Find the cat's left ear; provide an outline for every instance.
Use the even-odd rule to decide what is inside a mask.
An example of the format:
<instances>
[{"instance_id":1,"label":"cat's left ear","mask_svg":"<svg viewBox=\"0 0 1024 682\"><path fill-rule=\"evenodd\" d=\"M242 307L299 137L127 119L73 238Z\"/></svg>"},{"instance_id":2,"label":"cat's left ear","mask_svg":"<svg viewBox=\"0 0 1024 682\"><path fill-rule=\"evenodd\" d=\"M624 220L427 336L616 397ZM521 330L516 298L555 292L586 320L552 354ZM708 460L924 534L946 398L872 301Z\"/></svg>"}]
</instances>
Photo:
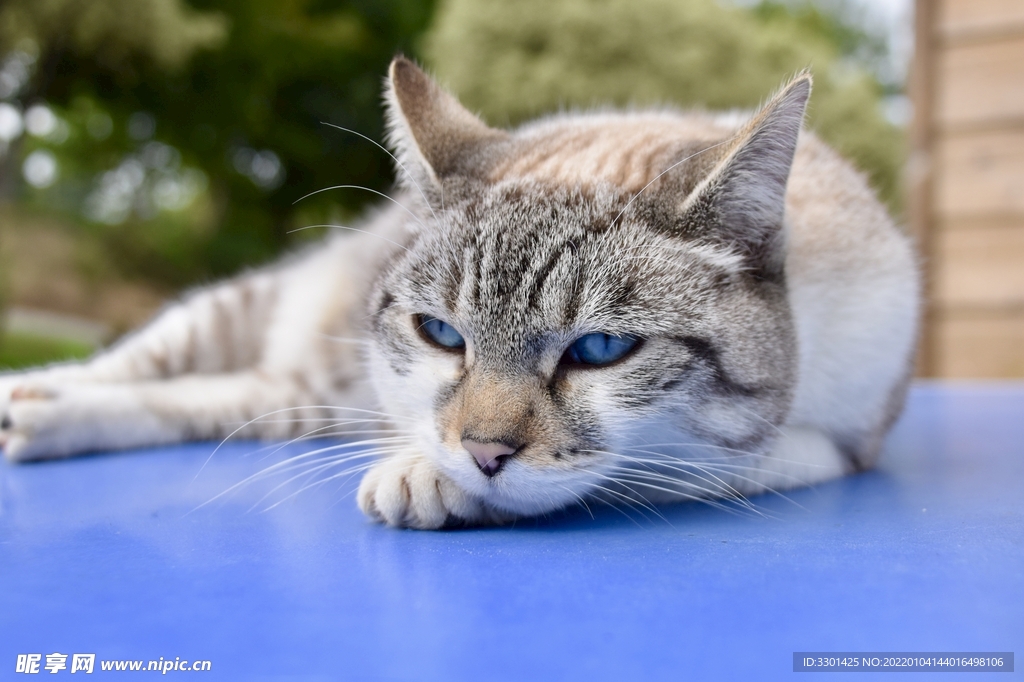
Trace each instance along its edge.
<instances>
[{"instance_id":1,"label":"cat's left ear","mask_svg":"<svg viewBox=\"0 0 1024 682\"><path fill-rule=\"evenodd\" d=\"M413 174L415 182L428 190L439 188L441 179L453 175L477 175L482 171L493 145L507 139L508 133L489 127L459 103L457 99L441 87L409 59L399 56L391 62L386 92L389 140L405 170L399 169L399 175L404 176L406 172Z\"/></svg>"},{"instance_id":2,"label":"cat's left ear","mask_svg":"<svg viewBox=\"0 0 1024 682\"><path fill-rule=\"evenodd\" d=\"M785 237L783 227L786 188L812 84L811 74L802 73L789 83L738 132L730 149L710 174L699 183L683 202L683 216L689 231L740 248L751 269L766 277L771 278L781 275L785 256Z\"/></svg>"}]
</instances>

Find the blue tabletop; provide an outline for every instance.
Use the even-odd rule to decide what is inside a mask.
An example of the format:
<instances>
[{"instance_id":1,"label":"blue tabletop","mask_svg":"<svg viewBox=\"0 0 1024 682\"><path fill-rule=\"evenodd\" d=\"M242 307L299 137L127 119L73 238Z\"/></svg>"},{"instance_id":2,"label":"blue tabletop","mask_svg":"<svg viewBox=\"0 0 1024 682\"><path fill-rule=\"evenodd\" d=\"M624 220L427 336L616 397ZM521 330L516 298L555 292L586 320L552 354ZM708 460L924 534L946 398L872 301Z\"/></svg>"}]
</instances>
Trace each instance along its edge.
<instances>
[{"instance_id":1,"label":"blue tabletop","mask_svg":"<svg viewBox=\"0 0 1024 682\"><path fill-rule=\"evenodd\" d=\"M309 481L282 475L262 477L196 509L234 485L300 449L266 450L251 442L229 443L204 465L214 445L198 444L21 466L0 464L0 679L15 679L17 654L52 654L95 653L95 676L119 677L129 673L100 671L101 660L208 660L211 669L201 675L170 670L171 678L274 680L778 679L794 677L793 651L1024 651L1024 387L918 385L876 471L780 496L753 498L763 517L688 504L651 512L579 509L502 528L433 532L388 529L368 522L355 508L354 482L339 478L291 496ZM992 679L992 674L956 673L953 679Z\"/></svg>"}]
</instances>

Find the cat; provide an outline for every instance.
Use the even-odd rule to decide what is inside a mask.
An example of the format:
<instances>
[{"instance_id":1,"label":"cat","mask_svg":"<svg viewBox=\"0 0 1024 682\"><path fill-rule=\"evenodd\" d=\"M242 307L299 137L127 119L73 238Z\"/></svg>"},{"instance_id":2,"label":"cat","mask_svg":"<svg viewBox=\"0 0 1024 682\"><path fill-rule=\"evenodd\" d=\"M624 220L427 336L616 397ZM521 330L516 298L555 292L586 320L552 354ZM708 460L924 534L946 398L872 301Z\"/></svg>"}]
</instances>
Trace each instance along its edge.
<instances>
[{"instance_id":1,"label":"cat","mask_svg":"<svg viewBox=\"0 0 1024 682\"><path fill-rule=\"evenodd\" d=\"M911 373L920 302L919 269L910 241L894 224L860 173L801 125L813 79L800 73L752 116L656 111L561 113L509 131L488 127L411 61L400 56L391 63L385 92L389 134L399 180L395 196L361 223L304 252L187 295L145 327L84 363L58 365L0 378L5 456L13 462L198 439L222 439L252 419L245 433L275 440L308 432L310 422L382 434L358 489L358 504L369 517L393 526L420 528L495 523L594 501L645 507L678 500L732 498L819 482L870 467L902 406Z\"/></svg>"}]
</instances>

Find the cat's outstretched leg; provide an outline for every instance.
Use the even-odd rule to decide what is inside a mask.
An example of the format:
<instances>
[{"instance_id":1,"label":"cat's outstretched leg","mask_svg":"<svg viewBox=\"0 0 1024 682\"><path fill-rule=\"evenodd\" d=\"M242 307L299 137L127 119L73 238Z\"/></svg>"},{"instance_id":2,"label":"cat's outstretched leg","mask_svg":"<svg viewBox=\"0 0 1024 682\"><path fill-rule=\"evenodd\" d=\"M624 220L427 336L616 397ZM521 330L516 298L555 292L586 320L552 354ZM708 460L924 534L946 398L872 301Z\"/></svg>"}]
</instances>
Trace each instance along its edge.
<instances>
[{"instance_id":1,"label":"cat's outstretched leg","mask_svg":"<svg viewBox=\"0 0 1024 682\"><path fill-rule=\"evenodd\" d=\"M2 425L5 456L14 461L56 458L92 451L130 448L192 440L223 438L251 420L258 420L241 434L245 437L279 438L288 436L301 421L259 420L260 416L278 410L317 402L302 382L294 378L269 376L257 370L218 375L190 375L164 380L123 383L28 383L14 391Z\"/></svg>"},{"instance_id":2,"label":"cat's outstretched leg","mask_svg":"<svg viewBox=\"0 0 1024 682\"><path fill-rule=\"evenodd\" d=\"M376 464L362 479L358 493L358 503L363 512L372 518L391 526L424 529L435 529L454 524L494 524L506 522L512 517L487 506L458 487L426 457L414 451L389 457Z\"/></svg>"},{"instance_id":3,"label":"cat's outstretched leg","mask_svg":"<svg viewBox=\"0 0 1024 682\"><path fill-rule=\"evenodd\" d=\"M25 372L0 376L0 393L4 399L20 384L34 382L60 383L71 382L126 382L165 378L192 373L220 373L236 371L254 366L261 357L268 325L277 296L277 272L265 271L250 273L189 295L179 302L168 307L151 322L85 362L58 364Z\"/></svg>"},{"instance_id":4,"label":"cat's outstretched leg","mask_svg":"<svg viewBox=\"0 0 1024 682\"><path fill-rule=\"evenodd\" d=\"M53 406L90 393L87 386L102 384L116 385L159 380L189 374L209 374L234 372L255 366L263 350L265 332L275 299L275 272L256 272L200 291L169 307L150 324L85 362L59 364L23 372L0 375L0 444L7 441L5 452L9 458L20 459L17 451L30 452L33 448L25 449L24 435L16 432L18 422L27 423L27 414L48 413ZM123 388L95 392L112 400ZM68 444L59 447L60 455L72 454L76 449ZM125 434L126 439L134 443L135 438ZM85 412L73 410L67 416Z\"/></svg>"}]
</instances>

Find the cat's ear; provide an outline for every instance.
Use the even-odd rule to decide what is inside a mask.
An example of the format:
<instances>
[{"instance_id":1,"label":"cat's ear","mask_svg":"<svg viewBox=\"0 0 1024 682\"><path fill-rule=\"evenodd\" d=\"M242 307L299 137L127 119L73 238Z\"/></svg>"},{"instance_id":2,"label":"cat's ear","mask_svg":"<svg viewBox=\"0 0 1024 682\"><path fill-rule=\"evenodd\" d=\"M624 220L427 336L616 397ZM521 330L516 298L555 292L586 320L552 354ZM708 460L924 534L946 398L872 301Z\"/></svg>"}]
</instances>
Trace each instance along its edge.
<instances>
[{"instance_id":1,"label":"cat's ear","mask_svg":"<svg viewBox=\"0 0 1024 682\"><path fill-rule=\"evenodd\" d=\"M507 133L490 128L460 104L456 98L441 87L409 59L399 56L391 62L386 92L389 140L405 170L399 168L399 174L410 173L415 176L415 182L436 188L444 177L458 174L471 175L479 172L488 147L507 138Z\"/></svg>"},{"instance_id":2,"label":"cat's ear","mask_svg":"<svg viewBox=\"0 0 1024 682\"><path fill-rule=\"evenodd\" d=\"M683 204L683 215L691 230L739 248L751 268L770 278L781 274L785 255L783 224L786 188L812 84L811 75L805 72L799 75L783 88L738 132L728 151L711 172L691 192Z\"/></svg>"}]
</instances>

